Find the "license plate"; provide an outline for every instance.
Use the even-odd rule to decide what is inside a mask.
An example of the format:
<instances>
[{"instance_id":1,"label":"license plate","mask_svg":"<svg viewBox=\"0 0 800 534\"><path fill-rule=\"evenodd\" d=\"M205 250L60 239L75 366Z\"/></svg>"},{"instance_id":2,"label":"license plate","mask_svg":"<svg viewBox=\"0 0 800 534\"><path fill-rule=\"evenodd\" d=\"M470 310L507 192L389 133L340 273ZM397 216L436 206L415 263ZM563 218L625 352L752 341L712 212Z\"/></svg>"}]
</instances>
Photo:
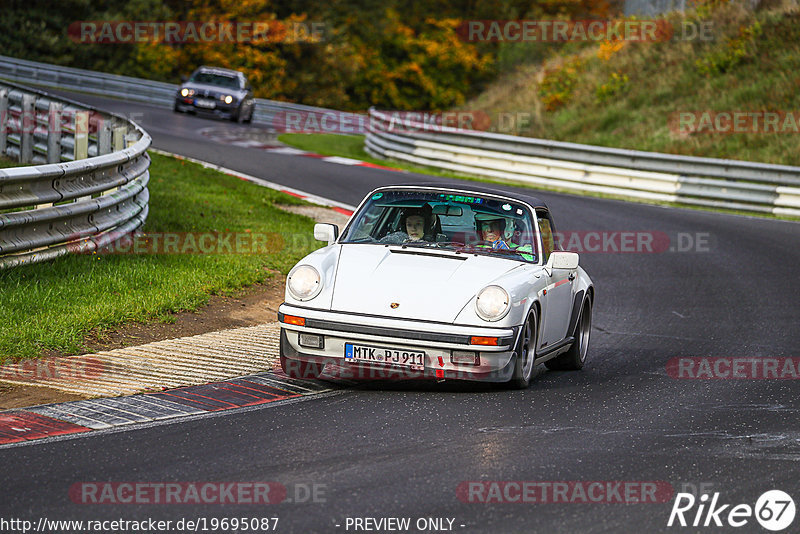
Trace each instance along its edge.
<instances>
[{"instance_id":1,"label":"license plate","mask_svg":"<svg viewBox=\"0 0 800 534\"><path fill-rule=\"evenodd\" d=\"M421 351L415 351L346 343L345 346L345 361L351 361L369 362L408 367L412 369L420 370L424 370L425 353Z\"/></svg>"},{"instance_id":2,"label":"license plate","mask_svg":"<svg viewBox=\"0 0 800 534\"><path fill-rule=\"evenodd\" d=\"M211 109L215 108L216 103L214 102L216 101L206 99L198 98L199 99L195 99L195 105L198 107L206 108Z\"/></svg>"}]
</instances>

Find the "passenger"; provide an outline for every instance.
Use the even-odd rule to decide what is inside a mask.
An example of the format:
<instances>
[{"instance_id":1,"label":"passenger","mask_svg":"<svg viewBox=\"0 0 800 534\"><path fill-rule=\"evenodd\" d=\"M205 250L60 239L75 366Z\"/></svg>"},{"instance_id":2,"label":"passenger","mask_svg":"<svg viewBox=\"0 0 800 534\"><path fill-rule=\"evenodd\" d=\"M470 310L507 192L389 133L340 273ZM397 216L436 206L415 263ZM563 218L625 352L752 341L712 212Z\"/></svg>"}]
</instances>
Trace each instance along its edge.
<instances>
[{"instance_id":1,"label":"passenger","mask_svg":"<svg viewBox=\"0 0 800 534\"><path fill-rule=\"evenodd\" d=\"M506 223L505 219L501 217L490 219L476 221L478 229L481 239L495 250L504 249L511 249L504 239Z\"/></svg>"},{"instance_id":2,"label":"passenger","mask_svg":"<svg viewBox=\"0 0 800 534\"><path fill-rule=\"evenodd\" d=\"M518 224L512 222L513 226L513 230L509 239L508 242L510 249L520 254L522 258L528 261L535 261L535 256L531 242L536 237L527 233L527 238L523 238L523 234Z\"/></svg>"}]
</instances>

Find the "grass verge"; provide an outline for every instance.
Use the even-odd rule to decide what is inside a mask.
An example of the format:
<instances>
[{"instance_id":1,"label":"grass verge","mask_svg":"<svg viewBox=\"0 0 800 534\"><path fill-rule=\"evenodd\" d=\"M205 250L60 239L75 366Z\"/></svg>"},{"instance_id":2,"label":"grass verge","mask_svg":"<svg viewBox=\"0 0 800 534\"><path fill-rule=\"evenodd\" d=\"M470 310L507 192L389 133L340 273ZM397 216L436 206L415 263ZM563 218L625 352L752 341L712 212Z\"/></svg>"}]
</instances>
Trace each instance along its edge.
<instances>
[{"instance_id":1,"label":"grass verge","mask_svg":"<svg viewBox=\"0 0 800 534\"><path fill-rule=\"evenodd\" d=\"M22 166L21 164L16 161L11 159L4 156L0 156L0 168L10 168Z\"/></svg>"},{"instance_id":2,"label":"grass verge","mask_svg":"<svg viewBox=\"0 0 800 534\"><path fill-rule=\"evenodd\" d=\"M82 351L84 337L93 330L100 332L123 323L155 320L170 321L172 312L198 309L213 294L230 294L245 286L263 281L279 272L285 274L301 258L320 244L312 240L313 222L310 218L281 211L274 204L300 204L301 200L191 163L151 153L150 214L144 229L146 233L180 233L229 232L241 235L268 235L273 241L267 254L123 254L71 255L49 262L24 266L0 272L0 362L39 357L53 352L76 353Z\"/></svg>"}]
</instances>

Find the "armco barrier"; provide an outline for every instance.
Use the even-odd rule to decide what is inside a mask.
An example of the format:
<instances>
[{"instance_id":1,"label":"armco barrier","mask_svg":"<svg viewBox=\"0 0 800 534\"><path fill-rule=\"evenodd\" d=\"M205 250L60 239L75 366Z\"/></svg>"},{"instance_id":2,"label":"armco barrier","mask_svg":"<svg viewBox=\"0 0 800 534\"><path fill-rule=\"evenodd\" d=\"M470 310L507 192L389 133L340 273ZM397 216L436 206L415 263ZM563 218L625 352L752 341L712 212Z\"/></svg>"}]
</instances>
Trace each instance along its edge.
<instances>
[{"instance_id":1,"label":"armco barrier","mask_svg":"<svg viewBox=\"0 0 800 534\"><path fill-rule=\"evenodd\" d=\"M80 91L86 93L172 108L179 85L105 73L24 60L0 55L0 78L18 83L33 84L38 86ZM309 113L340 113L329 109L257 98L253 122L272 125L275 114L289 111Z\"/></svg>"},{"instance_id":2,"label":"armco barrier","mask_svg":"<svg viewBox=\"0 0 800 534\"><path fill-rule=\"evenodd\" d=\"M586 192L602 193L689 205L723 208L787 216L800 217L800 167L674 155L594 146L458 129L397 119L394 114L370 109L365 149L375 157L395 159L466 174L523 182L539 186Z\"/></svg>"},{"instance_id":3,"label":"armco barrier","mask_svg":"<svg viewBox=\"0 0 800 534\"><path fill-rule=\"evenodd\" d=\"M89 252L117 240L121 236L137 230L145 221L148 211L149 156L146 151L151 142L150 136L136 124L121 117L24 87L0 82L0 154L25 164L33 163L38 165L0 169L0 269L46 260L74 251Z\"/></svg>"}]
</instances>

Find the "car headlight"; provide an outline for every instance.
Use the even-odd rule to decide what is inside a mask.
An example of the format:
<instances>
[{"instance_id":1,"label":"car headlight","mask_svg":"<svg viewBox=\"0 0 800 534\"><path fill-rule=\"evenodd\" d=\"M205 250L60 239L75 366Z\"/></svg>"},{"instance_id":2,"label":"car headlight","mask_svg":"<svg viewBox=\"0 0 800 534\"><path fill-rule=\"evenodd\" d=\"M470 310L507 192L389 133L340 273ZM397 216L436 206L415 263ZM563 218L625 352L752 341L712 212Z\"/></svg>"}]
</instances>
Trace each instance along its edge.
<instances>
[{"instance_id":1,"label":"car headlight","mask_svg":"<svg viewBox=\"0 0 800 534\"><path fill-rule=\"evenodd\" d=\"M315 268L309 265L300 265L292 270L288 275L287 286L291 295L298 300L304 301L312 299L318 295L322 287L320 274Z\"/></svg>"},{"instance_id":2,"label":"car headlight","mask_svg":"<svg viewBox=\"0 0 800 534\"><path fill-rule=\"evenodd\" d=\"M233 101L233 97L230 95L225 95L223 99L223 101L227 104L231 104Z\"/></svg>"},{"instance_id":3,"label":"car headlight","mask_svg":"<svg viewBox=\"0 0 800 534\"><path fill-rule=\"evenodd\" d=\"M186 88L182 88L180 91L181 96L185 97L189 96L189 90Z\"/></svg>"},{"instance_id":4,"label":"car headlight","mask_svg":"<svg viewBox=\"0 0 800 534\"><path fill-rule=\"evenodd\" d=\"M483 319L489 321L497 321L503 318L508 312L510 308L510 298L508 293L501 287L494 285L490 285L481 290L478 294L476 301L476 313Z\"/></svg>"}]
</instances>

